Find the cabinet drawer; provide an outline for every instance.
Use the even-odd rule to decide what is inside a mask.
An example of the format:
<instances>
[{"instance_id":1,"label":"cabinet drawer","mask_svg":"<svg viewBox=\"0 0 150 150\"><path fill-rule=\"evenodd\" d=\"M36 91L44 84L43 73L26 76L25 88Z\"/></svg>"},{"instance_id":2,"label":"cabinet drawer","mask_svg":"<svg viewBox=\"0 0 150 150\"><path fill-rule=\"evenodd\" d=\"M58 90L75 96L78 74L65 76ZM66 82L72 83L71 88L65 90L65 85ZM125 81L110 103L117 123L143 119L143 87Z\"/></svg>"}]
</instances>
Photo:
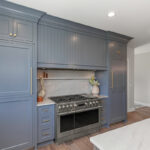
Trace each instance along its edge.
<instances>
[{"instance_id":1,"label":"cabinet drawer","mask_svg":"<svg viewBox=\"0 0 150 150\"><path fill-rule=\"evenodd\" d=\"M39 143L47 141L53 139L54 132L53 134L52 128L45 128L47 129L43 129L39 131L38 141Z\"/></svg>"},{"instance_id":2,"label":"cabinet drawer","mask_svg":"<svg viewBox=\"0 0 150 150\"><path fill-rule=\"evenodd\" d=\"M38 143L40 143L45 142L49 140L53 140L54 138L54 106L56 105L49 105L47 106L39 106L38 109Z\"/></svg>"},{"instance_id":3,"label":"cabinet drawer","mask_svg":"<svg viewBox=\"0 0 150 150\"><path fill-rule=\"evenodd\" d=\"M44 106L40 107L38 111L39 115L39 116L44 117L50 117L50 116L52 112L51 108L53 107L50 106Z\"/></svg>"},{"instance_id":4,"label":"cabinet drawer","mask_svg":"<svg viewBox=\"0 0 150 150\"><path fill-rule=\"evenodd\" d=\"M38 121L39 125L39 129L48 128L46 127L51 127L53 123L53 119L52 121L51 117L42 117L40 118L39 119L39 123Z\"/></svg>"}]
</instances>

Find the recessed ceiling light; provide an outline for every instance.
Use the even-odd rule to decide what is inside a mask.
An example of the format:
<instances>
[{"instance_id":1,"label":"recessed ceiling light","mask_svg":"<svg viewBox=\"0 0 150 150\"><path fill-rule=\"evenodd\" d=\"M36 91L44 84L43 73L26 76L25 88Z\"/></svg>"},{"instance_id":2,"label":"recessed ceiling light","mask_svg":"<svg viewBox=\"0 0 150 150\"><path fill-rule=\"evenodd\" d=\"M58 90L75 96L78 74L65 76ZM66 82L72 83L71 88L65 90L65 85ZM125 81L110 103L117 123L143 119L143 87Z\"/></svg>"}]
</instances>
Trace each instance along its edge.
<instances>
[{"instance_id":1,"label":"recessed ceiling light","mask_svg":"<svg viewBox=\"0 0 150 150\"><path fill-rule=\"evenodd\" d=\"M108 17L114 17L115 16L115 12L113 11L112 11L108 13Z\"/></svg>"}]
</instances>

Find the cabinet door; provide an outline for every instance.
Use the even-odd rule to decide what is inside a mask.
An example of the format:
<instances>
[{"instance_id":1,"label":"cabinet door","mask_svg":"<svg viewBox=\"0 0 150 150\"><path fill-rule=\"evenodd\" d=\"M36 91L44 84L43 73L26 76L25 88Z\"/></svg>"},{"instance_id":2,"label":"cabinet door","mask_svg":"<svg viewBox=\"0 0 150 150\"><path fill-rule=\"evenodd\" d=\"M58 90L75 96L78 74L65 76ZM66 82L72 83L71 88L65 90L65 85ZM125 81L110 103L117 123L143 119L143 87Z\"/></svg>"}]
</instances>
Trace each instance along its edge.
<instances>
[{"instance_id":1,"label":"cabinet door","mask_svg":"<svg viewBox=\"0 0 150 150\"><path fill-rule=\"evenodd\" d=\"M5 96L26 96L31 97L32 93L32 47L33 46L29 45L10 43L0 42L0 69L1 67L0 76L0 97ZM1 98L0 100L1 102Z\"/></svg>"},{"instance_id":2,"label":"cabinet door","mask_svg":"<svg viewBox=\"0 0 150 150\"><path fill-rule=\"evenodd\" d=\"M79 60L80 65L95 66L106 66L106 44L104 39L103 41L103 39L91 36L89 36L82 34L77 34L77 40L76 45L77 43L77 48L80 52L80 62Z\"/></svg>"},{"instance_id":3,"label":"cabinet door","mask_svg":"<svg viewBox=\"0 0 150 150\"><path fill-rule=\"evenodd\" d=\"M72 51L74 51L75 47L74 42L75 33L59 29L52 28L47 26L39 25L39 31L38 29L39 35L38 40L39 38L38 45L38 63L49 64L73 64L74 62L74 57Z\"/></svg>"},{"instance_id":4,"label":"cabinet door","mask_svg":"<svg viewBox=\"0 0 150 150\"><path fill-rule=\"evenodd\" d=\"M0 102L0 149L3 150L21 150L26 149L30 147L32 147L33 140L32 129L33 124L32 123L32 115L33 117L32 108L33 104L32 103L32 99L28 99L14 99L14 101L10 102ZM9 101L10 99L12 100L11 96L9 99L5 99L4 101Z\"/></svg>"},{"instance_id":5,"label":"cabinet door","mask_svg":"<svg viewBox=\"0 0 150 150\"><path fill-rule=\"evenodd\" d=\"M33 38L33 24L30 22L22 20L14 20L13 23L14 28L14 32L13 37L14 35L14 40L27 41L32 42Z\"/></svg>"},{"instance_id":6,"label":"cabinet door","mask_svg":"<svg viewBox=\"0 0 150 150\"><path fill-rule=\"evenodd\" d=\"M13 32L12 19L6 16L0 15L0 39L7 39L12 38Z\"/></svg>"},{"instance_id":7,"label":"cabinet door","mask_svg":"<svg viewBox=\"0 0 150 150\"><path fill-rule=\"evenodd\" d=\"M110 59L110 85L110 91L109 95L111 103L111 105L110 122L113 123L124 120L126 120L126 99L125 95L126 91L126 55L124 55L126 52L125 45L123 45L120 43L115 43L115 45L109 49Z\"/></svg>"}]
</instances>

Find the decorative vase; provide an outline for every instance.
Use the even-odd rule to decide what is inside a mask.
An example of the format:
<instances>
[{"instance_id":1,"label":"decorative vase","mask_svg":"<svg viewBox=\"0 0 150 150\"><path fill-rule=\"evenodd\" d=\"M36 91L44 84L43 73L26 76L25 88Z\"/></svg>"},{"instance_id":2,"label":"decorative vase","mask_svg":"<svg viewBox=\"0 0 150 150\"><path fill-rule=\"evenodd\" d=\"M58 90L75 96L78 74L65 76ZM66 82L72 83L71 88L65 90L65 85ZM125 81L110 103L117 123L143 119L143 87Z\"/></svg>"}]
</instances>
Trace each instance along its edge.
<instances>
[{"instance_id":1,"label":"decorative vase","mask_svg":"<svg viewBox=\"0 0 150 150\"><path fill-rule=\"evenodd\" d=\"M92 88L92 95L96 96L100 94L99 93L100 91L98 86L96 85L95 84Z\"/></svg>"},{"instance_id":2,"label":"decorative vase","mask_svg":"<svg viewBox=\"0 0 150 150\"><path fill-rule=\"evenodd\" d=\"M44 82L42 77L40 77L41 90L40 90L38 94L38 99L39 97L41 101L42 100L43 101L46 94L46 91L44 86Z\"/></svg>"}]
</instances>

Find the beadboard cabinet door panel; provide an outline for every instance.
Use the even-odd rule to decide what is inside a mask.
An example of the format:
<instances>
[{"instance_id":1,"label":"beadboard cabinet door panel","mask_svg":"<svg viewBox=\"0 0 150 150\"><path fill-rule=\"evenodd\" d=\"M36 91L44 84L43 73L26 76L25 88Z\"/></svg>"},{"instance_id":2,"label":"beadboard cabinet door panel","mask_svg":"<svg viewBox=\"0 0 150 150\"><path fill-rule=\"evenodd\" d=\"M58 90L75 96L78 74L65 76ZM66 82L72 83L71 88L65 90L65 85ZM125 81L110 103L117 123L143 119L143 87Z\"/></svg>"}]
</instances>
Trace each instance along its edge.
<instances>
[{"instance_id":1,"label":"beadboard cabinet door panel","mask_svg":"<svg viewBox=\"0 0 150 150\"><path fill-rule=\"evenodd\" d=\"M31 97L32 85L32 61L32 46L30 45L19 44L6 42L0 42L0 69L1 67L0 76L0 84L1 82L0 90L0 97L7 96L5 97L12 96L26 96Z\"/></svg>"},{"instance_id":2,"label":"beadboard cabinet door panel","mask_svg":"<svg viewBox=\"0 0 150 150\"><path fill-rule=\"evenodd\" d=\"M20 150L26 148L32 147L32 140L33 142L32 136L32 125L33 127L32 121L33 117L32 108L32 99L16 99L16 101L12 102L0 103L0 149L3 150L5 149L10 150Z\"/></svg>"},{"instance_id":3,"label":"beadboard cabinet door panel","mask_svg":"<svg viewBox=\"0 0 150 150\"><path fill-rule=\"evenodd\" d=\"M75 33L66 31L64 30L52 28L47 26L43 26L39 25L39 29L38 44L38 63L53 64L72 64L74 63L73 58L74 60L73 51L75 51L75 47L74 42Z\"/></svg>"},{"instance_id":4,"label":"beadboard cabinet door panel","mask_svg":"<svg viewBox=\"0 0 150 150\"><path fill-rule=\"evenodd\" d=\"M32 42L33 38L33 26L32 22L25 21L23 20L19 20L15 19L13 22L14 30L14 35L13 33L14 40L18 40L27 42L29 42L27 41Z\"/></svg>"},{"instance_id":5,"label":"beadboard cabinet door panel","mask_svg":"<svg viewBox=\"0 0 150 150\"><path fill-rule=\"evenodd\" d=\"M81 58L79 62L80 62L80 65L95 66L100 66L105 67L106 65L106 43L104 39L103 41L103 39L91 36L89 36L82 34L77 34L77 40L76 45L77 43L77 48L80 52L81 57L79 58Z\"/></svg>"},{"instance_id":6,"label":"beadboard cabinet door panel","mask_svg":"<svg viewBox=\"0 0 150 150\"><path fill-rule=\"evenodd\" d=\"M6 16L0 15L0 39L8 39L12 38L13 32L13 22L12 18Z\"/></svg>"}]
</instances>

